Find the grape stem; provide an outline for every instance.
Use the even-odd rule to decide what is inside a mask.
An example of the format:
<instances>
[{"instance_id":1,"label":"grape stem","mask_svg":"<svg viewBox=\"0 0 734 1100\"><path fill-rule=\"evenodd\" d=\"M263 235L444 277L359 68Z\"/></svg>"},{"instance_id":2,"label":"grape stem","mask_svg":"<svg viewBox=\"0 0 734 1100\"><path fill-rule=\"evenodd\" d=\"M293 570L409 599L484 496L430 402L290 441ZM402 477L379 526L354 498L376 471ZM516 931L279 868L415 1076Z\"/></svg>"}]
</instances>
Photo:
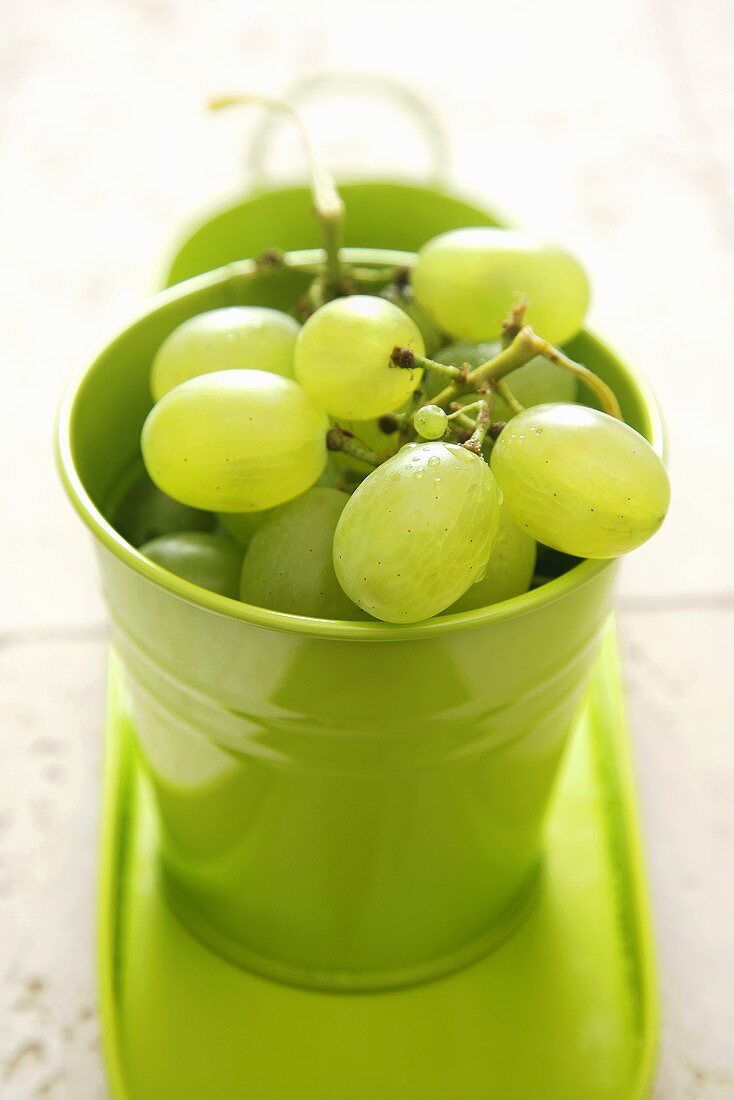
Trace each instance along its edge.
<instances>
[{"instance_id":1,"label":"grape stem","mask_svg":"<svg viewBox=\"0 0 734 1100\"><path fill-rule=\"evenodd\" d=\"M345 209L331 173L317 155L309 133L299 112L290 104L280 99L254 93L215 96L209 102L209 109L216 110L237 106L260 106L269 111L288 115L298 129L310 175L314 212L320 228L326 256L326 274L327 286L334 294L338 294L342 278L341 250Z\"/></svg>"},{"instance_id":2,"label":"grape stem","mask_svg":"<svg viewBox=\"0 0 734 1100\"><path fill-rule=\"evenodd\" d=\"M520 301L513 306L510 311L502 326L502 336L501 340L503 348L509 346L524 326L528 303L527 299L523 297Z\"/></svg>"},{"instance_id":3,"label":"grape stem","mask_svg":"<svg viewBox=\"0 0 734 1100\"><path fill-rule=\"evenodd\" d=\"M505 348L509 346L524 326L528 302L523 296L511 309L502 326L501 347ZM525 410L524 406L518 401L506 380L500 380L495 385L497 391L507 404L515 415Z\"/></svg>"},{"instance_id":4,"label":"grape stem","mask_svg":"<svg viewBox=\"0 0 734 1100\"><path fill-rule=\"evenodd\" d=\"M473 430L476 426L477 420L470 418L467 414L475 410L480 410L486 406L491 411L491 405L486 399L482 398L462 406L455 402L456 407L451 406L451 411L448 415L448 420L454 420Z\"/></svg>"},{"instance_id":5,"label":"grape stem","mask_svg":"<svg viewBox=\"0 0 734 1100\"><path fill-rule=\"evenodd\" d=\"M529 326L523 326L509 345L492 358L468 373L463 381L455 379L433 399L433 403L445 408L459 393L476 390L486 383L498 383L513 371L539 355L555 363L584 382L598 399L604 412L618 419L622 419L621 410L615 394L604 381L587 368L566 356L547 341L536 335ZM431 370L435 366L429 362ZM435 364L436 369L442 365Z\"/></svg>"},{"instance_id":6,"label":"grape stem","mask_svg":"<svg viewBox=\"0 0 734 1100\"><path fill-rule=\"evenodd\" d=\"M476 429L477 422L463 412L463 410L457 410L451 417L450 419L455 420L455 423L472 432Z\"/></svg>"},{"instance_id":7,"label":"grape stem","mask_svg":"<svg viewBox=\"0 0 734 1100\"><path fill-rule=\"evenodd\" d=\"M471 437L461 445L466 449L481 457L482 453L482 446L490 426L491 419L489 406L486 401L482 400L476 403L480 407L474 428Z\"/></svg>"},{"instance_id":8,"label":"grape stem","mask_svg":"<svg viewBox=\"0 0 734 1100\"><path fill-rule=\"evenodd\" d=\"M599 401L603 411L617 419L623 420L620 405L612 389L597 375L584 366L571 359L547 341L533 334L538 353L550 361L556 364L575 376L581 381L592 391Z\"/></svg>"},{"instance_id":9,"label":"grape stem","mask_svg":"<svg viewBox=\"0 0 734 1100\"><path fill-rule=\"evenodd\" d=\"M460 383L465 381L468 377L468 368L466 364L461 368L439 363L420 355L409 348L396 346L393 350L390 361L391 366L403 369L422 369L434 371Z\"/></svg>"},{"instance_id":10,"label":"grape stem","mask_svg":"<svg viewBox=\"0 0 734 1100\"><path fill-rule=\"evenodd\" d=\"M376 468L386 460L386 456L381 456L357 438L352 432L338 426L334 426L327 432L326 443L328 451L340 451L350 456Z\"/></svg>"},{"instance_id":11,"label":"grape stem","mask_svg":"<svg viewBox=\"0 0 734 1100\"><path fill-rule=\"evenodd\" d=\"M516 398L506 380L501 380L496 383L495 387L498 394L502 397L513 413L517 414L523 412L526 408Z\"/></svg>"}]
</instances>

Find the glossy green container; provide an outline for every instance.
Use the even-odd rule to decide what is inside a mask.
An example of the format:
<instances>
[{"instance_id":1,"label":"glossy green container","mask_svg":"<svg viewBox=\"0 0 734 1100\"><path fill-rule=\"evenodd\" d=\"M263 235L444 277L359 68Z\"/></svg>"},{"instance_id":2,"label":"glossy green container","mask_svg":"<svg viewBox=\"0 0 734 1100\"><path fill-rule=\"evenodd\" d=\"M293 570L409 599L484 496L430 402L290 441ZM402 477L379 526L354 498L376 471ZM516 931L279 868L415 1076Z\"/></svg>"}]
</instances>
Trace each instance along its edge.
<instances>
[{"instance_id":1,"label":"glossy green container","mask_svg":"<svg viewBox=\"0 0 734 1100\"><path fill-rule=\"evenodd\" d=\"M60 458L67 489L95 541L112 630L131 704L140 757L156 791L166 895L181 921L206 944L236 963L278 979L315 988L369 990L419 982L467 964L505 936L530 902L543 863L543 824L569 729L581 702L612 602L615 563L588 560L544 587L492 608L407 626L310 620L256 608L198 589L143 558L103 518L139 459L139 433L150 404L148 376L152 356L166 335L183 320L203 310L239 303L291 304L303 289L303 276L294 270L260 272L247 260L188 281L155 297L142 317L106 348L68 394L60 419ZM616 390L627 419L662 450L662 433L655 406L644 384L595 338L584 332L570 349ZM409 254L351 250L350 257L362 264L411 263ZM292 262L318 256L301 252Z\"/></svg>"}]
</instances>

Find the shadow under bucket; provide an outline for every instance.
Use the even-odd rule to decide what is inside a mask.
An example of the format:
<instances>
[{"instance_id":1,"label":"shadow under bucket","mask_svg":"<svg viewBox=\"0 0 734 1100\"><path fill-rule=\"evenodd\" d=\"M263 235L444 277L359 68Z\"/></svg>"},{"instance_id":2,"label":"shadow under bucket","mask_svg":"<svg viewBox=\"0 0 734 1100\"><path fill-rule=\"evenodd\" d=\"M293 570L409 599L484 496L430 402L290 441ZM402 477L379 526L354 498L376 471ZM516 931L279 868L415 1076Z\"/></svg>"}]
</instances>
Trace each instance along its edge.
<instances>
[{"instance_id":1,"label":"shadow under bucket","mask_svg":"<svg viewBox=\"0 0 734 1100\"><path fill-rule=\"evenodd\" d=\"M140 457L139 434L151 402L148 382L151 360L166 335L193 314L236 303L290 307L304 289L304 276L291 268L262 270L244 261L190 280L154 297L143 316L106 348L69 391L60 417L59 446L62 474L75 507L92 532L140 755L156 794L162 866L169 902L183 923L211 948L242 966L288 982L333 990L372 990L423 981L468 963L505 936L526 907L542 862L542 830L558 767L611 607L615 563L587 560L541 588L493 607L406 626L306 619L258 608L204 591L161 569L127 544L104 517ZM662 451L662 431L654 403L643 382L597 339L584 332L569 345L572 353L615 388L627 420ZM348 258L363 265L411 264L411 254L348 249ZM297 253L290 260L315 262L319 253Z\"/></svg>"}]
</instances>

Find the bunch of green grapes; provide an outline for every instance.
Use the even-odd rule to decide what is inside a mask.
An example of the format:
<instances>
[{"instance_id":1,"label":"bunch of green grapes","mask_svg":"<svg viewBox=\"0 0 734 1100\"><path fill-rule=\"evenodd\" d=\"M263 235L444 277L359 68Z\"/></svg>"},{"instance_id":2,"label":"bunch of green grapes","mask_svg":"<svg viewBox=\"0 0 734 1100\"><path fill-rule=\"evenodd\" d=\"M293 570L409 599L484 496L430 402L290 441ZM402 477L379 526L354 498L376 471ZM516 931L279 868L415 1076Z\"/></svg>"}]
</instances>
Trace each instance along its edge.
<instances>
[{"instance_id":1,"label":"bunch of green grapes","mask_svg":"<svg viewBox=\"0 0 734 1100\"><path fill-rule=\"evenodd\" d=\"M360 283L356 269L330 288L325 274L318 277L303 326L283 312L249 305L215 310L190 318L168 335L151 364L152 408L142 429L141 448L148 478L132 486L112 521L156 565L218 595L288 614L326 619L414 623L441 614L464 613L518 597L544 580L547 561L556 573L583 558L613 558L639 546L661 526L670 491L665 466L644 438L622 420L616 398L603 381L557 349L581 329L589 299L588 281L578 262L564 249L513 231L483 228L447 232L424 245L409 276L397 272L393 285Z\"/></svg>"}]
</instances>

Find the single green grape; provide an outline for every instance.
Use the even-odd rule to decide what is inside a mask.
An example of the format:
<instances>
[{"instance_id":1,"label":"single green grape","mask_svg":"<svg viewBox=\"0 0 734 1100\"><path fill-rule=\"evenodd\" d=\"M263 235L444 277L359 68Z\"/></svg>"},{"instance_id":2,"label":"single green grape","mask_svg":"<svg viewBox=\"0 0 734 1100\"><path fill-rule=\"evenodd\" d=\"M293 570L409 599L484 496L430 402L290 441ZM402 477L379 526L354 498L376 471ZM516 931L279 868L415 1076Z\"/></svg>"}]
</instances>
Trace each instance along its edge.
<instances>
[{"instance_id":1,"label":"single green grape","mask_svg":"<svg viewBox=\"0 0 734 1100\"><path fill-rule=\"evenodd\" d=\"M418 303L441 328L456 339L475 342L499 339L503 320L520 298L527 300L527 322L541 336L555 344L562 344L575 335L582 326L590 298L589 284L584 270L575 258L563 248L515 230L485 227L452 230L435 237L421 248L412 275L412 283Z\"/></svg>"},{"instance_id":2,"label":"single green grape","mask_svg":"<svg viewBox=\"0 0 734 1100\"><path fill-rule=\"evenodd\" d=\"M163 535L143 544L139 549L142 554L164 568L182 578L205 589L236 599L238 595L243 556L243 549L226 536L195 531Z\"/></svg>"},{"instance_id":3,"label":"single green grape","mask_svg":"<svg viewBox=\"0 0 734 1100\"><path fill-rule=\"evenodd\" d=\"M448 415L440 406L429 404L418 409L413 418L413 423L418 435L427 440L439 440L445 435L448 425Z\"/></svg>"},{"instance_id":4,"label":"single green grape","mask_svg":"<svg viewBox=\"0 0 734 1100\"><path fill-rule=\"evenodd\" d=\"M334 532L348 498L346 494L333 488L313 488L297 498L271 511L253 535L242 567L240 597L244 602L296 615L343 620L364 619L365 615L346 595L337 580L332 559Z\"/></svg>"},{"instance_id":5,"label":"single green grape","mask_svg":"<svg viewBox=\"0 0 734 1100\"><path fill-rule=\"evenodd\" d=\"M532 582L535 568L537 543L514 523L506 507L502 505L500 512L499 525L484 577L472 585L446 612L450 614L482 608L511 598L528 591Z\"/></svg>"},{"instance_id":6,"label":"single green grape","mask_svg":"<svg viewBox=\"0 0 734 1100\"><path fill-rule=\"evenodd\" d=\"M329 422L324 412L295 381L257 370L230 370L201 375L176 386L153 407L144 424L141 440L143 456L150 477L165 493L186 504L218 512L260 511L291 499L309 488L323 471L326 460L325 437Z\"/></svg>"},{"instance_id":7,"label":"single green grape","mask_svg":"<svg viewBox=\"0 0 734 1100\"><path fill-rule=\"evenodd\" d=\"M138 547L143 543L162 535L188 531L212 531L216 519L211 513L184 505L168 496L156 487L143 467L139 476L125 493L109 517L110 524L132 545Z\"/></svg>"},{"instance_id":8,"label":"single green grape","mask_svg":"<svg viewBox=\"0 0 734 1100\"><path fill-rule=\"evenodd\" d=\"M440 442L410 443L371 473L356 490L347 503L338 524L334 540L334 565L338 579L347 596L370 614L387 622L406 623L427 619L454 603L484 572L499 523L499 492L487 462L460 446Z\"/></svg>"},{"instance_id":9,"label":"single green grape","mask_svg":"<svg viewBox=\"0 0 734 1100\"><path fill-rule=\"evenodd\" d=\"M391 366L391 354L396 346L409 348L420 355L424 355L424 343L417 326L401 309L376 296L355 295L329 302L310 317L301 329L296 343L294 364L296 378L308 393L337 420L369 420L393 411L406 401L418 384L422 375L421 369L407 370Z\"/></svg>"},{"instance_id":10,"label":"single green grape","mask_svg":"<svg viewBox=\"0 0 734 1100\"><path fill-rule=\"evenodd\" d=\"M155 402L181 382L205 373L233 369L256 369L293 378L293 352L300 325L291 317L275 309L259 306L232 306L204 312L185 321L166 338L155 356L151 371L151 389Z\"/></svg>"},{"instance_id":11,"label":"single green grape","mask_svg":"<svg viewBox=\"0 0 734 1100\"><path fill-rule=\"evenodd\" d=\"M399 289L392 283L379 294L405 312L415 323L421 333L424 343L425 355L432 358L444 342L445 338L444 334L419 305L416 300L414 292L409 285Z\"/></svg>"},{"instance_id":12,"label":"single green grape","mask_svg":"<svg viewBox=\"0 0 734 1100\"><path fill-rule=\"evenodd\" d=\"M553 402L574 402L578 395L578 380L569 372L542 356L537 356L528 363L507 375L505 379L517 401L526 407ZM435 356L436 361L447 365L460 367L466 362L473 370L498 354L501 347L500 342L473 345L458 343L448 345ZM515 414L500 394L494 394L493 420L508 420ZM437 376L428 378L434 394L445 386L446 378Z\"/></svg>"},{"instance_id":13,"label":"single green grape","mask_svg":"<svg viewBox=\"0 0 734 1100\"><path fill-rule=\"evenodd\" d=\"M223 529L241 546L246 549L249 545L254 534L266 518L273 514L274 509L266 509L261 511L245 512L223 512L217 513L216 518ZM314 484L315 487L324 487L335 488L341 479L341 472L336 466L334 460L335 456L329 455L321 475Z\"/></svg>"},{"instance_id":14,"label":"single green grape","mask_svg":"<svg viewBox=\"0 0 734 1100\"><path fill-rule=\"evenodd\" d=\"M493 449L491 464L507 508L517 524L535 539L572 556L592 558L613 558L642 544L658 530L666 516L670 493L668 475L662 462L646 440L630 426L604 413L580 405L547 404L528 409L511 420L500 435Z\"/></svg>"}]
</instances>

